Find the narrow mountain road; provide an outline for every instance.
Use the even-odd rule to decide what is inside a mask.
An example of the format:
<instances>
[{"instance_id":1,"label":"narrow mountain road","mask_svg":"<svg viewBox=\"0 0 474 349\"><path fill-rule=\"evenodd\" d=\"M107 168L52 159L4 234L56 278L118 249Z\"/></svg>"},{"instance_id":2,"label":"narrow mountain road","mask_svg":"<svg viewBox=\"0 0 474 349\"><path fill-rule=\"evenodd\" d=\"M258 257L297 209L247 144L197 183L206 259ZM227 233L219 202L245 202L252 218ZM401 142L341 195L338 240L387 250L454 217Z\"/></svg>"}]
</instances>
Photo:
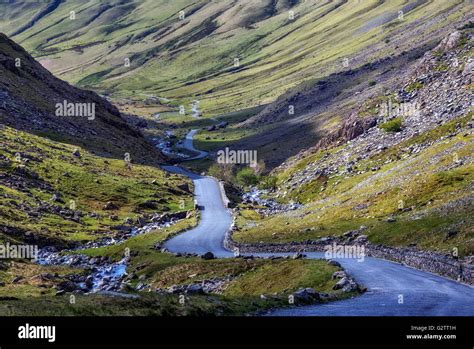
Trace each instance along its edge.
<instances>
[{"instance_id":1,"label":"narrow mountain road","mask_svg":"<svg viewBox=\"0 0 474 349\"><path fill-rule=\"evenodd\" d=\"M165 248L172 252L194 253L203 254L207 252L211 252L218 257L231 257L234 255L223 247L223 243L225 234L229 229L232 223L232 216L229 210L224 206L223 199L218 181L214 178L197 175L175 166L162 166L165 170L187 176L193 180L195 190L194 194L200 209L201 216L199 225L195 228L179 235L170 240L165 244Z\"/></svg>"},{"instance_id":2,"label":"narrow mountain road","mask_svg":"<svg viewBox=\"0 0 474 349\"><path fill-rule=\"evenodd\" d=\"M193 129L195 130L192 130L188 133L183 141L183 143L180 147L184 149L188 150L192 152L197 153L197 155L189 158L188 157L187 161L202 159L208 155L208 152L202 151L195 148L193 144L193 139L194 135L199 131L197 129Z\"/></svg>"},{"instance_id":3,"label":"narrow mountain road","mask_svg":"<svg viewBox=\"0 0 474 349\"><path fill-rule=\"evenodd\" d=\"M267 315L272 316L474 316L474 288L439 276L417 270L392 262L374 258L365 258L363 262L352 259L341 259L337 260L358 282L368 288L367 293L355 298L323 304L274 310ZM196 253L201 254L209 252L220 258L233 257L233 253L224 248L223 243L225 235L232 223L232 215L225 206L219 184L216 179L195 174L176 166L163 166L165 170L187 176L194 181L196 199L201 211L201 218L198 226L169 240L164 246L173 253ZM187 135L184 145L189 150L196 151L192 144L193 135L198 131L194 130ZM307 258L324 258L323 253L307 253ZM256 254L255 257L265 257L269 254Z\"/></svg>"}]
</instances>

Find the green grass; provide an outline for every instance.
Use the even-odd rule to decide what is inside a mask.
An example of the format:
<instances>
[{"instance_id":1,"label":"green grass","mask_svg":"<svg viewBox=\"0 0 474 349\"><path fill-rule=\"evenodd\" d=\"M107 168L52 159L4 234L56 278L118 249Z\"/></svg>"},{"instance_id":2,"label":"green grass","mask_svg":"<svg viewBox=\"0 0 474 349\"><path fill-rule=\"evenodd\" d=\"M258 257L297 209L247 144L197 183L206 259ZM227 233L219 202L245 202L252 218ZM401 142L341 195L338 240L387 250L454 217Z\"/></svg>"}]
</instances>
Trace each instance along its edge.
<instances>
[{"instance_id":1,"label":"green grass","mask_svg":"<svg viewBox=\"0 0 474 349\"><path fill-rule=\"evenodd\" d=\"M366 233L372 242L399 246L415 244L420 248L449 252L456 247L463 256L474 253L472 222L473 207L469 204L465 205L454 204L459 200L469 200L469 184L473 181L473 165L468 162L453 165L455 160L469 157L473 150L472 135L460 134L440 142L440 138L450 134L459 126L464 127L471 118L469 114L411 138L368 159L359 161L352 175L338 175L330 178L318 177L308 183L289 189L284 199L302 202L307 206L298 210L264 218L259 215L253 214L243 207L237 218L238 231L233 235L238 242L280 242L301 241L334 235L340 235L350 230L358 229L362 224L368 228ZM328 151L321 151L302 159L292 167L279 174L279 186L284 186L286 179L307 166L323 160L323 155ZM430 144L435 142L421 153L404 158L405 149L414 144ZM400 200L409 211L405 212L399 209ZM396 223L387 222L387 217L396 217ZM453 203L454 208L442 208L447 203ZM380 171L372 172L372 167L380 167ZM454 230L456 234L448 236ZM357 174L361 169L363 174Z\"/></svg>"},{"instance_id":2,"label":"green grass","mask_svg":"<svg viewBox=\"0 0 474 349\"><path fill-rule=\"evenodd\" d=\"M241 301L225 301L218 297L192 296L186 297L183 305L177 295L159 295L144 293L138 298L131 298L112 297L100 295L76 295L74 301L71 305L69 295L58 297L50 297L46 296L19 300L10 300L2 301L0 307L0 315L5 316L208 316L231 315L241 315L263 308L277 305L276 301L261 301L257 300L252 304Z\"/></svg>"},{"instance_id":3,"label":"green grass","mask_svg":"<svg viewBox=\"0 0 474 349\"><path fill-rule=\"evenodd\" d=\"M409 85L408 86L405 90L408 92L412 92L421 89L423 86L424 85L420 82L414 82Z\"/></svg>"},{"instance_id":4,"label":"green grass","mask_svg":"<svg viewBox=\"0 0 474 349\"><path fill-rule=\"evenodd\" d=\"M56 291L53 287L63 280L62 278L75 273L79 273L82 271L66 266L45 266L33 264L25 261L7 261L7 267L0 271L0 282L4 283L4 286L0 286L0 297L14 297L23 300L33 297L41 297L50 295L54 295ZM36 276L47 273L48 274L57 275L57 278L50 280L41 280ZM22 277L21 281L15 283L11 282L18 276Z\"/></svg>"},{"instance_id":5,"label":"green grass","mask_svg":"<svg viewBox=\"0 0 474 349\"><path fill-rule=\"evenodd\" d=\"M159 295L151 293L140 293L139 298L126 298L105 296L96 294L90 295L75 295L74 303L71 302L69 295L57 296L31 297L19 300L2 300L0 304L0 316L163 316L193 316L197 317L210 316L246 316L279 307L289 306L287 299L273 297L266 299L254 297L231 298L222 296L186 296L183 303L179 295ZM338 296L343 299L350 294Z\"/></svg>"},{"instance_id":6,"label":"green grass","mask_svg":"<svg viewBox=\"0 0 474 349\"><path fill-rule=\"evenodd\" d=\"M188 104L198 98L205 116L216 115L270 102L291 88L306 80L327 75L341 69L340 60L372 47L373 58L387 57L407 49L417 42L410 26L417 21L431 23L423 32L428 35L461 16L463 11L456 11L455 6L463 3L459 0L430 2L417 7L405 14L405 20L401 22L396 20L373 26L374 21L389 13L397 13L407 2L402 0L383 2L374 0L364 1L343 1L301 2L291 8L298 15L294 21L288 21L288 8L281 8L273 17L265 18L263 6L270 6L261 1L240 4L197 1L192 4L183 0L170 2L162 0L154 2L144 1L127 4L110 1L113 8L88 25L88 20L99 12L99 4L82 4L64 3L48 16L37 21L34 26L13 38L42 59L50 70L73 83L80 83L99 90L111 92L115 97L134 96L145 98L152 94L171 99L170 105ZM26 6L13 15L7 4L3 4L7 13L0 22L4 31L11 34L30 19L41 4ZM185 21L179 21L177 14L181 9L189 14ZM76 11L77 19L73 21L67 19L70 10ZM240 57L240 68L232 68L235 57ZM131 58L131 68L124 67L124 58ZM113 24L106 20L113 10L115 20ZM403 40L385 40L404 33ZM247 23L250 18L255 18L255 23ZM430 20L437 16L445 16L438 20ZM127 15L134 13L133 22Z\"/></svg>"},{"instance_id":7,"label":"green grass","mask_svg":"<svg viewBox=\"0 0 474 349\"><path fill-rule=\"evenodd\" d=\"M6 160L0 162L0 169L8 174L19 174L17 182L26 184L26 188L22 189L0 182L0 209L4 224L25 231L31 231L39 235L64 240L90 240L113 233L112 227L124 221L127 217L135 219L144 214L179 211L185 209L192 209L192 194L175 188L179 185L188 183L192 191L192 184L186 179L165 173L160 169L148 166L134 165L128 170L124 161L97 157L80 148L81 158L72 155L76 147L56 142L26 133L7 128L0 131L2 138L0 153ZM37 217L29 217L27 212L37 210L41 202L52 203L63 209L79 210L83 214L78 221L67 219L55 212L43 212ZM117 209L107 211L103 208L109 200L116 205ZM155 209L144 208L143 204L148 201L156 202ZM51 200L53 193L59 193L62 201L54 203ZM98 214L99 218L89 217L91 213ZM113 221L110 216L116 216ZM18 161L15 154L19 154Z\"/></svg>"},{"instance_id":8,"label":"green grass","mask_svg":"<svg viewBox=\"0 0 474 349\"><path fill-rule=\"evenodd\" d=\"M177 257L168 253L162 253L152 248L154 245L182 231L190 229L195 223L195 219L180 222L167 229L155 231L132 238L121 244L99 248L80 251L80 253L92 256L108 256L115 260L119 260L123 255L126 248L130 250L132 257L127 271L138 276L144 276L146 281L153 287L165 288L176 284L178 285L194 283L211 278L224 278L228 276L237 278L231 283L231 287L245 287L254 279L248 279L249 275L257 275L259 279L254 280L256 288L267 288L271 290L276 289L282 285L286 285L285 289L293 291L301 287L314 287L322 292L330 291L329 285L333 285L331 275L336 269L319 261L276 261L233 259L212 260L208 261L197 257L187 258ZM233 291L226 296L232 297L249 296L251 294L238 294ZM275 285L275 274L280 274L279 284ZM266 280L267 284L262 284L262 280Z\"/></svg>"},{"instance_id":9,"label":"green grass","mask_svg":"<svg viewBox=\"0 0 474 349\"><path fill-rule=\"evenodd\" d=\"M311 287L320 292L331 293L334 282L331 278L332 274L339 269L329 265L325 261L311 260L292 260L290 261L276 261L267 263L259 268L248 272L244 275L232 282L226 290L224 294L230 297L246 297L250 296L257 297L261 295L283 294L288 295L301 288Z\"/></svg>"},{"instance_id":10,"label":"green grass","mask_svg":"<svg viewBox=\"0 0 474 349\"><path fill-rule=\"evenodd\" d=\"M379 125L379 128L385 131L385 132L389 132L393 133L400 132L402 129L402 118L400 117L398 117Z\"/></svg>"}]
</instances>

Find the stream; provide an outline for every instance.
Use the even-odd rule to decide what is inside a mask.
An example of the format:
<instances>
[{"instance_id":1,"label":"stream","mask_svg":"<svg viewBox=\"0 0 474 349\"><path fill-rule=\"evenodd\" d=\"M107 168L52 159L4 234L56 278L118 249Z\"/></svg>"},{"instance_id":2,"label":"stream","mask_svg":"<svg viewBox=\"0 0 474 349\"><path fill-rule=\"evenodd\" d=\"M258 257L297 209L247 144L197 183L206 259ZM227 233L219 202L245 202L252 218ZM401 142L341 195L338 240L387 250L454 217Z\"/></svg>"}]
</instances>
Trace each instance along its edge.
<instances>
[{"instance_id":1,"label":"stream","mask_svg":"<svg viewBox=\"0 0 474 349\"><path fill-rule=\"evenodd\" d=\"M124 256L119 262L113 262L109 257L92 257L78 253L82 250L99 248L114 245L121 244L131 238L154 230L158 230L170 227L178 221L172 219L161 223L150 223L138 228L133 228L127 233L123 234L119 237L108 237L86 243L78 248L58 251L53 247L46 247L40 250L36 262L41 265L63 265L91 271L88 275L75 275L68 285L66 283L64 291L79 291L85 293L95 293L105 291L121 291L124 279L127 275L126 269L130 258L124 250Z\"/></svg>"}]
</instances>

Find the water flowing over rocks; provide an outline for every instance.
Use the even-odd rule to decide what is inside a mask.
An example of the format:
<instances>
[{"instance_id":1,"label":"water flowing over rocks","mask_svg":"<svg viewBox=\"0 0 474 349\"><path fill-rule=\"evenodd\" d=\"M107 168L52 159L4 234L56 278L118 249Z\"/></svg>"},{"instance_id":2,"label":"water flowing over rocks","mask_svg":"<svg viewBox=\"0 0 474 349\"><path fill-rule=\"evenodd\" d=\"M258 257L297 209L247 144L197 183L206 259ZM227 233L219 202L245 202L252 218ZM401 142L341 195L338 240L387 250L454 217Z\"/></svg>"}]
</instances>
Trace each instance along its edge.
<instances>
[{"instance_id":1,"label":"water flowing over rocks","mask_svg":"<svg viewBox=\"0 0 474 349\"><path fill-rule=\"evenodd\" d=\"M95 248L119 244L135 236L147 233L154 230L163 229L169 227L187 216L187 212L172 214L167 213L154 216L156 221L137 228L133 228L117 236L104 238L96 241L92 241L82 245L81 247L70 250L59 251L54 247L46 247L40 250L36 262L42 265L65 265L77 268L84 269L87 275L72 275L69 280L60 283L57 288L58 294L62 294L66 292L73 292L92 293L105 291L110 292L117 292L121 291L125 288L124 281L126 281L127 275L126 269L130 259L130 255L124 255L120 261L114 262L108 257L91 257L81 254L65 254L65 252L77 252L84 249ZM143 286L136 289L143 289Z\"/></svg>"},{"instance_id":2,"label":"water flowing over rocks","mask_svg":"<svg viewBox=\"0 0 474 349\"><path fill-rule=\"evenodd\" d=\"M301 204L292 202L288 204L279 203L273 199L269 198L263 198L268 194L268 190L261 190L253 186L250 190L242 195L242 199L244 204L250 204L256 206L260 206L263 208L256 208L256 211L263 215L267 216L283 212L286 212L298 209L303 206Z\"/></svg>"}]
</instances>

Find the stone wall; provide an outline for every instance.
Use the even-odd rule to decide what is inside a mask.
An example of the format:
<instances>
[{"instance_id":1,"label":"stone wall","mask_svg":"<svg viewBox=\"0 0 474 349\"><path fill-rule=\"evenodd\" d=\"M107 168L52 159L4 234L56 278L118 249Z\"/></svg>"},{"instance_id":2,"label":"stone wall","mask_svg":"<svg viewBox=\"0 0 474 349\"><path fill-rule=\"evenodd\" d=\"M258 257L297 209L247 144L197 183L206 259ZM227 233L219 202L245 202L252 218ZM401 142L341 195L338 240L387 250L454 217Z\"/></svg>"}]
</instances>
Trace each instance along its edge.
<instances>
[{"instance_id":1,"label":"stone wall","mask_svg":"<svg viewBox=\"0 0 474 349\"><path fill-rule=\"evenodd\" d=\"M389 247L382 245L377 245L362 241L358 242L353 240L351 243L347 238L324 238L314 241L294 242L283 244L244 244L238 243L232 240L231 232L225 237L225 245L227 249L234 250L238 249L239 253L285 253L308 252L325 252L325 246L335 243L346 245L353 245L361 242L365 247L365 252L367 256L379 258L396 262L427 272L436 274L474 286L474 260L471 256L463 259L436 252L428 251L423 251L410 247Z\"/></svg>"}]
</instances>

